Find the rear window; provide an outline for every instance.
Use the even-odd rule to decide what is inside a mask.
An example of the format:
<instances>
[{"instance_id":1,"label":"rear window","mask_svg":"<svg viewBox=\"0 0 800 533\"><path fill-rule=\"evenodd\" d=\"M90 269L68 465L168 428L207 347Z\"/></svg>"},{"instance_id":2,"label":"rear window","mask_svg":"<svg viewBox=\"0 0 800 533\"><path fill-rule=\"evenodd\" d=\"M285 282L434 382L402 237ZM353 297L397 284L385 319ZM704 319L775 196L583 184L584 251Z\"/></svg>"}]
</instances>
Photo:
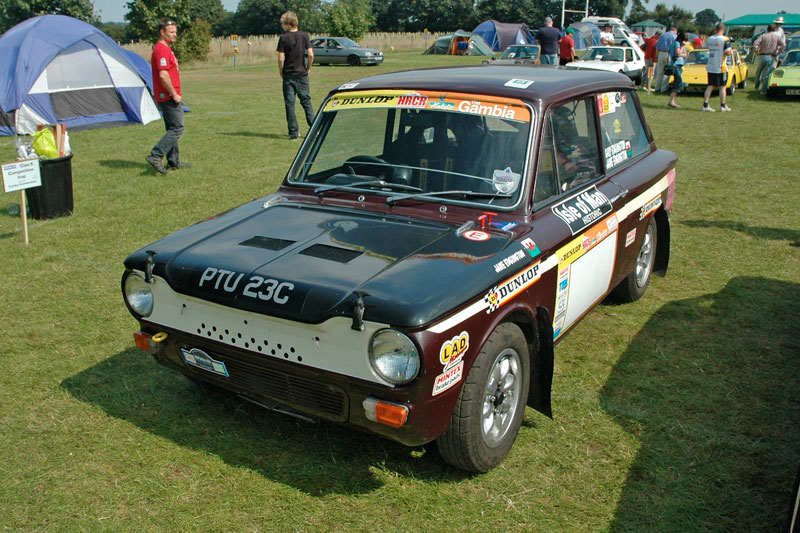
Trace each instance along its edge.
<instances>
[{"instance_id":1,"label":"rear window","mask_svg":"<svg viewBox=\"0 0 800 533\"><path fill-rule=\"evenodd\" d=\"M649 141L642 121L633 97L629 92L621 91L598 94L597 99L598 112L600 116L601 135L603 143L603 157L607 173L626 164L628 160L633 159L649 150Z\"/></svg>"}]
</instances>

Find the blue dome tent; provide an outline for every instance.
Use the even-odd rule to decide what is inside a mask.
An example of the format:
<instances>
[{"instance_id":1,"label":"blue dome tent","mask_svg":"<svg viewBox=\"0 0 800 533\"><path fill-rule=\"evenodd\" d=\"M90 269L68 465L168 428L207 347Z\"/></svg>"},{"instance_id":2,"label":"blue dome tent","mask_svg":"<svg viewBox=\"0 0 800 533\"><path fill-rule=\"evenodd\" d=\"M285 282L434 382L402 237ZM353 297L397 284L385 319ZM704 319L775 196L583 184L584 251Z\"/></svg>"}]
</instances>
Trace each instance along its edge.
<instances>
[{"instance_id":1,"label":"blue dome tent","mask_svg":"<svg viewBox=\"0 0 800 533\"><path fill-rule=\"evenodd\" d=\"M600 30L593 22L574 22L566 30L573 29L574 49L582 50L592 46L600 45Z\"/></svg>"},{"instance_id":2,"label":"blue dome tent","mask_svg":"<svg viewBox=\"0 0 800 533\"><path fill-rule=\"evenodd\" d=\"M152 75L149 63L137 54L123 49L104 33L91 25L71 17L59 15L45 15L26 20L10 29L0 37L0 135L27 134L34 133L37 125L63 123L70 129L82 129L123 124L131 122L145 124L161 117L152 97Z\"/></svg>"},{"instance_id":3,"label":"blue dome tent","mask_svg":"<svg viewBox=\"0 0 800 533\"><path fill-rule=\"evenodd\" d=\"M534 44L534 39L525 23L503 23L493 20L489 20L481 23L471 33L480 36L495 52L505 50L509 45L516 44Z\"/></svg>"}]
</instances>

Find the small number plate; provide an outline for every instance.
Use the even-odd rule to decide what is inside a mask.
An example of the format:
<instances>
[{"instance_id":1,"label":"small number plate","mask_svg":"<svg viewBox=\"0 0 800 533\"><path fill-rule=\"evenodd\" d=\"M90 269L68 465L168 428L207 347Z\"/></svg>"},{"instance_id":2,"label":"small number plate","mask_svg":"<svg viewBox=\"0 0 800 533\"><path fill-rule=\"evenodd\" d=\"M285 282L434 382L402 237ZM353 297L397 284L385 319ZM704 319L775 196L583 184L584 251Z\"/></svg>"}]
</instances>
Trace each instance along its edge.
<instances>
[{"instance_id":1,"label":"small number plate","mask_svg":"<svg viewBox=\"0 0 800 533\"><path fill-rule=\"evenodd\" d=\"M800 95L800 89L787 89L786 92L787 95Z\"/></svg>"},{"instance_id":2,"label":"small number plate","mask_svg":"<svg viewBox=\"0 0 800 533\"><path fill-rule=\"evenodd\" d=\"M224 362L215 360L202 350L195 348L188 350L182 348L181 351L185 362L190 365L194 366L215 374L223 376L227 378L229 375Z\"/></svg>"}]
</instances>

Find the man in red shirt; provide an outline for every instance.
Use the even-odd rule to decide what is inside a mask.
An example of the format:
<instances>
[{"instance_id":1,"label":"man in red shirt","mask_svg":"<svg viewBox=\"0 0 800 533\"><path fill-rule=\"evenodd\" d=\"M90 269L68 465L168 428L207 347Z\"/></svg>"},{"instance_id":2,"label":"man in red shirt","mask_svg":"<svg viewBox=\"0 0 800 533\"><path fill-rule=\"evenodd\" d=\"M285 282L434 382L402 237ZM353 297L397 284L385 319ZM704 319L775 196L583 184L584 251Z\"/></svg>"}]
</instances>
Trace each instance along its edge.
<instances>
[{"instance_id":1,"label":"man in red shirt","mask_svg":"<svg viewBox=\"0 0 800 533\"><path fill-rule=\"evenodd\" d=\"M177 30L176 23L169 19L161 19L159 23L160 38L154 47L151 57L151 66L153 78L154 97L157 105L162 114L165 123L166 133L152 149L150 154L146 159L159 173L166 174L168 170L164 165L165 156L168 168L174 170L189 168L190 164L180 161L178 141L184 130L183 109L179 70L177 60L171 48L177 38Z\"/></svg>"},{"instance_id":2,"label":"man in red shirt","mask_svg":"<svg viewBox=\"0 0 800 533\"><path fill-rule=\"evenodd\" d=\"M649 93L652 91L653 71L654 66L657 61L657 55L656 44L659 38L662 34L662 30L657 30L653 36L645 40L645 59L646 73L641 86Z\"/></svg>"},{"instance_id":3,"label":"man in red shirt","mask_svg":"<svg viewBox=\"0 0 800 533\"><path fill-rule=\"evenodd\" d=\"M570 27L564 36L559 40L560 54L559 65L565 65L574 60L574 41L571 36L574 30Z\"/></svg>"}]
</instances>

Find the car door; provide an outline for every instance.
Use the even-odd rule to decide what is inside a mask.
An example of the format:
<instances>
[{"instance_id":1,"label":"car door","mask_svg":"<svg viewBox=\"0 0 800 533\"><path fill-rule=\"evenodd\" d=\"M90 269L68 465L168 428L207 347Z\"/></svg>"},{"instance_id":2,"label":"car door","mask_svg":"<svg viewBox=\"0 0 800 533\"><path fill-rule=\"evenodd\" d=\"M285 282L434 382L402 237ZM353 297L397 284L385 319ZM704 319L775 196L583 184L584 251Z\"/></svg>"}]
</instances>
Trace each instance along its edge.
<instances>
[{"instance_id":1,"label":"car door","mask_svg":"<svg viewBox=\"0 0 800 533\"><path fill-rule=\"evenodd\" d=\"M314 59L316 63L323 64L327 64L328 60L326 56L326 51L325 47L326 39L322 38L317 38L310 41L314 55Z\"/></svg>"},{"instance_id":2,"label":"car door","mask_svg":"<svg viewBox=\"0 0 800 533\"><path fill-rule=\"evenodd\" d=\"M347 55L346 51L342 45L338 40L334 39L328 39L327 46L327 53L331 59L331 63L336 64L345 64Z\"/></svg>"},{"instance_id":3,"label":"car door","mask_svg":"<svg viewBox=\"0 0 800 533\"><path fill-rule=\"evenodd\" d=\"M554 340L557 340L612 289L619 243L617 211L623 200L622 189L604 175L598 135L595 95L587 95L582 98L552 106L544 115L534 189L534 222L530 240L542 251L543 290L551 292L542 303L550 309L553 324Z\"/></svg>"}]
</instances>

